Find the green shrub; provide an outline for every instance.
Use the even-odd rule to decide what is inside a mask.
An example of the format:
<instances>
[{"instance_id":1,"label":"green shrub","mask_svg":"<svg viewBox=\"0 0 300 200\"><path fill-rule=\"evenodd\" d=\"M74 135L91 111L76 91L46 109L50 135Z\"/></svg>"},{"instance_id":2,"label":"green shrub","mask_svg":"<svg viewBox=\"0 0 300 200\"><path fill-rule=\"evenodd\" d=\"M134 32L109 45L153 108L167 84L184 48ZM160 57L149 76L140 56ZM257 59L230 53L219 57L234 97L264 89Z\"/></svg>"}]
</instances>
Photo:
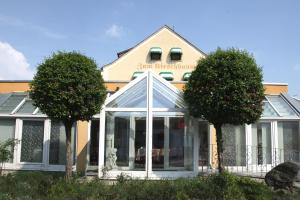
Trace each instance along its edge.
<instances>
[{"instance_id":1,"label":"green shrub","mask_svg":"<svg viewBox=\"0 0 300 200\"><path fill-rule=\"evenodd\" d=\"M133 200L165 200L169 199L174 200L194 199L205 200L225 199L228 200L235 199L259 200L300 199L300 190L290 193L279 191L274 192L263 183L248 178L235 176L227 173L212 175L205 177L204 176L191 179L163 180L134 180L125 176L120 176L114 184L108 184L108 183L96 178L90 181L88 181L81 177L76 176L67 181L63 178L63 174L40 172L19 172L0 177L0 200L5 199L49 199L58 200L62 199L87 200L101 199L108 200L124 200L128 199Z\"/></svg>"},{"instance_id":2,"label":"green shrub","mask_svg":"<svg viewBox=\"0 0 300 200\"><path fill-rule=\"evenodd\" d=\"M17 197L22 197L22 199L35 199L41 197L45 197L54 182L56 175L47 173L39 172L27 172L19 171L21 172L12 173L5 176L0 177L0 193L5 194L10 198L15 199L19 198Z\"/></svg>"}]
</instances>

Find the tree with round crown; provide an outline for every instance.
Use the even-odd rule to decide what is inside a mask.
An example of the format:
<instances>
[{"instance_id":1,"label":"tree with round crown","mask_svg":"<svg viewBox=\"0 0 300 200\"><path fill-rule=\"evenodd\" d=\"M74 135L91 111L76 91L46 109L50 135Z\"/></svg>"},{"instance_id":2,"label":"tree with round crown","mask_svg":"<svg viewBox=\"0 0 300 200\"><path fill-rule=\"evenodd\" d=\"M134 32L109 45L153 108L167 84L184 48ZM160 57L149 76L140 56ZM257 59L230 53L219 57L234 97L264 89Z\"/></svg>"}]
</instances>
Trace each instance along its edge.
<instances>
[{"instance_id":1,"label":"tree with round crown","mask_svg":"<svg viewBox=\"0 0 300 200\"><path fill-rule=\"evenodd\" d=\"M262 82L262 72L261 68L257 66L255 59L245 51L232 48L227 50L218 49L203 59L199 60L197 67L192 73L186 85L184 92L184 98L188 105L189 111L192 116L205 119L209 122L213 124L216 130L217 143L218 165L219 172L224 172L223 159L223 142L222 125L226 124L239 125L253 123L259 119L262 113L262 102L264 98L264 90Z\"/></svg>"},{"instance_id":2,"label":"tree with round crown","mask_svg":"<svg viewBox=\"0 0 300 200\"><path fill-rule=\"evenodd\" d=\"M71 136L71 129L75 122L80 121L87 121L91 119L93 115L100 112L101 107L104 102L106 95L106 91L100 70L97 69L97 65L94 60L83 55L77 52L58 52L53 54L50 58L46 58L38 67L33 80L30 85L30 94L35 106L39 108L41 112L46 114L51 120L62 121L65 127L66 139L66 178L68 179L72 174L72 167Z\"/></svg>"}]
</instances>

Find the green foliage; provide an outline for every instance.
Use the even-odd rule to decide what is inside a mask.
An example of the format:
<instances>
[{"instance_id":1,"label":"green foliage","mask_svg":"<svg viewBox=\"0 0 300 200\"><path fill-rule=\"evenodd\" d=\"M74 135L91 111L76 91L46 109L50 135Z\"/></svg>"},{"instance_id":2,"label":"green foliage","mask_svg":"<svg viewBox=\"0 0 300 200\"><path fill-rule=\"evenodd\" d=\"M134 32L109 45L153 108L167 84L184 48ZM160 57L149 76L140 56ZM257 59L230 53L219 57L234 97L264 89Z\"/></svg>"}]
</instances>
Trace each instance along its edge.
<instances>
[{"instance_id":1,"label":"green foliage","mask_svg":"<svg viewBox=\"0 0 300 200\"><path fill-rule=\"evenodd\" d=\"M252 123L261 117L262 109L262 102L264 98L264 91L262 81L262 71L257 65L254 58L245 51L238 50L233 48L226 50L217 49L217 51L210 54L205 59L200 59L196 68L192 73L184 91L184 98L189 107L190 114L195 117L200 117L204 118L215 125L230 124L237 125L247 123Z\"/></svg>"},{"instance_id":2,"label":"green foliage","mask_svg":"<svg viewBox=\"0 0 300 200\"><path fill-rule=\"evenodd\" d=\"M60 52L52 54L52 57L45 59L43 63L38 66L37 72L30 86L30 96L34 101L34 105L40 108L41 111L46 114L52 119L63 121L68 121L89 120L94 114L98 113L105 99L106 91L101 74L100 70L98 70L95 61L77 52Z\"/></svg>"},{"instance_id":3,"label":"green foliage","mask_svg":"<svg viewBox=\"0 0 300 200\"><path fill-rule=\"evenodd\" d=\"M14 139L7 139L6 141L0 142L0 175L2 175L2 171L4 163L9 161L9 160L13 158L14 149L16 145L18 142L18 140Z\"/></svg>"},{"instance_id":4,"label":"green foliage","mask_svg":"<svg viewBox=\"0 0 300 200\"><path fill-rule=\"evenodd\" d=\"M14 139L8 139L8 140L1 142L0 143L0 163L6 162L13 158L13 151L15 146L18 142L18 140Z\"/></svg>"},{"instance_id":5,"label":"green foliage","mask_svg":"<svg viewBox=\"0 0 300 200\"><path fill-rule=\"evenodd\" d=\"M207 177L201 177L190 179L166 180L143 180L123 179L114 183L108 183L98 179L94 179L90 181L80 178L72 178L67 181L59 174L52 174L40 172L19 172L0 177L0 199L55 199L53 200L68 199L76 200L87 199L91 200L96 199L123 200L127 199L152 200L201 199L205 200L210 199L219 199L234 200L245 199L254 200L299 199L300 195L300 190L296 191L292 193L274 192L264 184L244 177L239 177L226 173L218 175L211 175Z\"/></svg>"},{"instance_id":6,"label":"green foliage","mask_svg":"<svg viewBox=\"0 0 300 200\"><path fill-rule=\"evenodd\" d=\"M0 194L1 194L8 197L5 199L40 199L44 197L48 194L49 190L54 183L57 178L58 175L41 172L16 172L18 173L9 174L5 176L0 177Z\"/></svg>"}]
</instances>

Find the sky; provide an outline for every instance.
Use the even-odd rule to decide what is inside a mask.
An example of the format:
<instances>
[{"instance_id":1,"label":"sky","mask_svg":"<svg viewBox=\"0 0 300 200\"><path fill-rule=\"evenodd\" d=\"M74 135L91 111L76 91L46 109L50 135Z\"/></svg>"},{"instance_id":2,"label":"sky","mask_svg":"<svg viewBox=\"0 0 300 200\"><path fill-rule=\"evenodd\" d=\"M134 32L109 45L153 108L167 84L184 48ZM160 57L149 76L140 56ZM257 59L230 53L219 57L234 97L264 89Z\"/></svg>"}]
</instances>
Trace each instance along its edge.
<instances>
[{"instance_id":1,"label":"sky","mask_svg":"<svg viewBox=\"0 0 300 200\"><path fill-rule=\"evenodd\" d=\"M39 63L56 51L78 51L95 59L99 67L116 59L116 53L133 46L157 30L164 25L168 25L181 35L206 53L212 52L219 47L224 49L233 47L246 50L254 56L258 65L262 67L264 76L264 82L289 83L289 94L300 98L300 0L294 0L198 0L186 0L182 1L170 0L70 0L28 0L24 1L16 0L0 0L0 79L9 80L28 80L32 78Z\"/></svg>"}]
</instances>

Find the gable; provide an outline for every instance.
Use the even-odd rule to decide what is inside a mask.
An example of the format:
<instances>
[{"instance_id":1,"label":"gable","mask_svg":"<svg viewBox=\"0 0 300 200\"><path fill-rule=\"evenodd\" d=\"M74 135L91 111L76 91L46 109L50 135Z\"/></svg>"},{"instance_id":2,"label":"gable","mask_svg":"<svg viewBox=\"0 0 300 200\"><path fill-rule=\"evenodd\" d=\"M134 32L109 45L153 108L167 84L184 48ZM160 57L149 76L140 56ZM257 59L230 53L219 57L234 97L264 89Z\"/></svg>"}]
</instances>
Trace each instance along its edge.
<instances>
[{"instance_id":1,"label":"gable","mask_svg":"<svg viewBox=\"0 0 300 200\"><path fill-rule=\"evenodd\" d=\"M169 28L165 26L155 33L149 37L127 52L118 59L112 63L108 65L103 68L103 76L106 81L111 80L109 81L117 80L122 81L126 81L131 80L132 76L134 72L143 72L147 70L151 70L157 74L161 72L172 72L174 76L174 81L181 81L184 73L193 71L199 59L203 58L205 54L186 40ZM151 60L149 52L152 47L161 47L162 53L161 60L157 61ZM170 58L170 52L171 48L182 48L182 59L179 61L172 61Z\"/></svg>"}]
</instances>

